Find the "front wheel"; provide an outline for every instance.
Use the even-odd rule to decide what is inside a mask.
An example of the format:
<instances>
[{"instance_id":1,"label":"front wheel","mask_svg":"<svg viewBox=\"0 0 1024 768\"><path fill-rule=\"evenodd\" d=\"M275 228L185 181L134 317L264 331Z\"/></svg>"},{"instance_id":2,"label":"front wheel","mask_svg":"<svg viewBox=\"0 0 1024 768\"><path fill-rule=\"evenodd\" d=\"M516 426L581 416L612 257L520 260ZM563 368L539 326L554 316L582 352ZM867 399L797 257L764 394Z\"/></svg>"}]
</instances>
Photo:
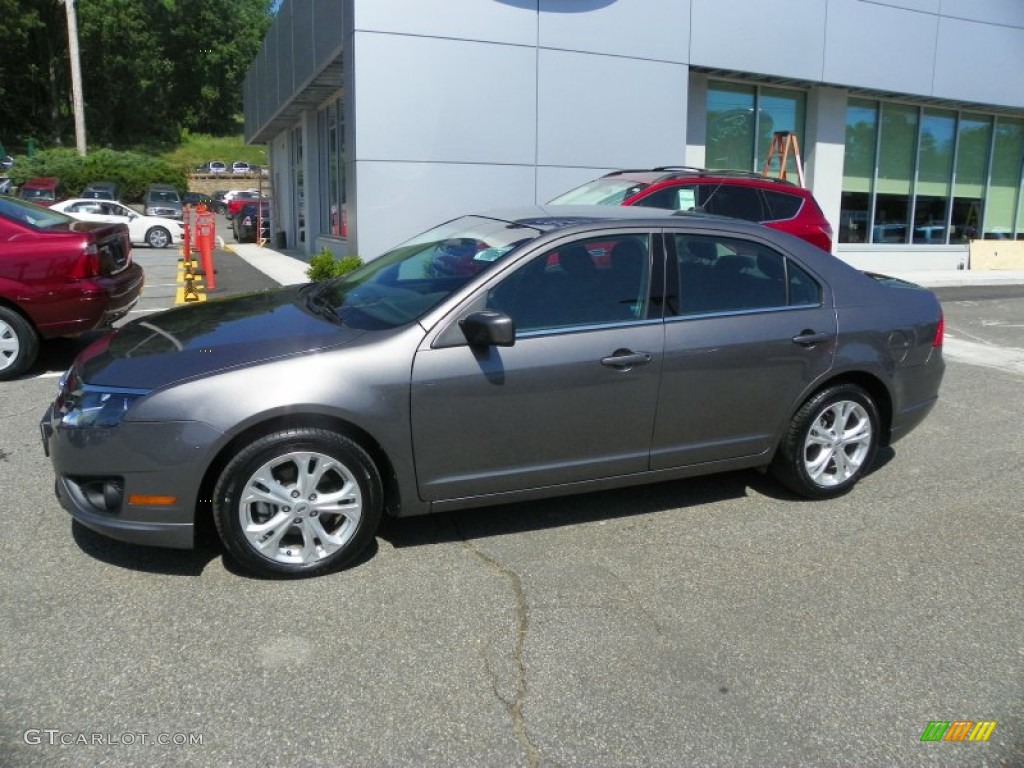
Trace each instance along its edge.
<instances>
[{"instance_id":1,"label":"front wheel","mask_svg":"<svg viewBox=\"0 0 1024 768\"><path fill-rule=\"evenodd\" d=\"M39 349L39 338L31 323L15 311L7 307L0 306L0 381L11 379L23 373L31 367L35 360Z\"/></svg>"},{"instance_id":2,"label":"front wheel","mask_svg":"<svg viewBox=\"0 0 1024 768\"><path fill-rule=\"evenodd\" d=\"M838 496L848 491L873 465L879 441L879 419L877 406L867 392L854 384L840 384L821 390L809 399L795 414L779 448L772 466L773 476L791 490L805 497L820 499Z\"/></svg>"},{"instance_id":3,"label":"front wheel","mask_svg":"<svg viewBox=\"0 0 1024 768\"><path fill-rule=\"evenodd\" d=\"M146 241L149 246L153 248L166 248L171 242L171 235L164 227L153 227L146 233Z\"/></svg>"},{"instance_id":4,"label":"front wheel","mask_svg":"<svg viewBox=\"0 0 1024 768\"><path fill-rule=\"evenodd\" d=\"M242 449L225 467L215 487L213 508L216 527L229 553L244 566L258 574L276 574L296 577L317 575L342 567L368 546L380 522L383 504L380 476L371 458L358 444L338 434L321 429L303 428L278 432L262 438Z\"/></svg>"}]
</instances>

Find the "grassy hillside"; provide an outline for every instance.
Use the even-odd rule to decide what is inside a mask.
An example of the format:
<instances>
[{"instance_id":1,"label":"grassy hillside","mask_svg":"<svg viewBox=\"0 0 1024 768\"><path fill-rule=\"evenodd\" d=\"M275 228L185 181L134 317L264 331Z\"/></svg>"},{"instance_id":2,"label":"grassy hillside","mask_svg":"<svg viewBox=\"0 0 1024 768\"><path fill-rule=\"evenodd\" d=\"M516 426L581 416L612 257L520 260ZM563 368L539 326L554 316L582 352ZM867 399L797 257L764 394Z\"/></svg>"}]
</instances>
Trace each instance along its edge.
<instances>
[{"instance_id":1,"label":"grassy hillside","mask_svg":"<svg viewBox=\"0 0 1024 768\"><path fill-rule=\"evenodd\" d=\"M224 137L187 133L182 136L182 143L174 149L161 154L161 158L175 165L191 170L209 161L220 160L230 165L236 161L242 161L261 166L267 165L266 147L262 145L246 145L242 135Z\"/></svg>"}]
</instances>

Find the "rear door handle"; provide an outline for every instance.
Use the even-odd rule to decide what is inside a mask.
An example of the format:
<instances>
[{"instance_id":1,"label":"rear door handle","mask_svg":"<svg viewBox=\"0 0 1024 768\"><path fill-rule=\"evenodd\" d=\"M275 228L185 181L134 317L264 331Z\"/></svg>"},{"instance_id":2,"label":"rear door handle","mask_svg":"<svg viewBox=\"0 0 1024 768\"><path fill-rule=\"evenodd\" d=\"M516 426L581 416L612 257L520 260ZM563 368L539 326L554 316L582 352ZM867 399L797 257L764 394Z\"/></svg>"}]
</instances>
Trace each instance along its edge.
<instances>
[{"instance_id":1,"label":"rear door handle","mask_svg":"<svg viewBox=\"0 0 1024 768\"><path fill-rule=\"evenodd\" d=\"M653 356L649 353L643 352L634 352L628 349L620 349L615 351L612 355L602 358L600 364L621 370L628 370L635 366L647 364L651 362Z\"/></svg>"},{"instance_id":2,"label":"rear door handle","mask_svg":"<svg viewBox=\"0 0 1024 768\"><path fill-rule=\"evenodd\" d=\"M796 344L807 347L812 347L817 344L827 341L831 338L831 334L827 333L822 333L816 332L810 329L805 329L799 334L793 337L792 341Z\"/></svg>"}]
</instances>

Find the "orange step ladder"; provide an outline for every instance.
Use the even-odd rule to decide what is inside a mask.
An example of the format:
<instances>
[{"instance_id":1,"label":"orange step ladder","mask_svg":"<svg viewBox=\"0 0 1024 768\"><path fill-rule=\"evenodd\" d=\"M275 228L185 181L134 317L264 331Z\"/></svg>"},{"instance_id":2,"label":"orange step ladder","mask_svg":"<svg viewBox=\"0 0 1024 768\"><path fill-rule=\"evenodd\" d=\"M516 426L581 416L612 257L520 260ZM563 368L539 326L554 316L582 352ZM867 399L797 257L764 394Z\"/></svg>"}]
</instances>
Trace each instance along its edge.
<instances>
[{"instance_id":1,"label":"orange step ladder","mask_svg":"<svg viewBox=\"0 0 1024 768\"><path fill-rule=\"evenodd\" d=\"M787 162L790 156L794 157L800 186L805 187L805 180L798 139L794 133L787 131L779 131L773 133L766 159L761 175L765 178L769 176L773 160L778 158L779 164L776 178L786 180L787 176Z\"/></svg>"}]
</instances>

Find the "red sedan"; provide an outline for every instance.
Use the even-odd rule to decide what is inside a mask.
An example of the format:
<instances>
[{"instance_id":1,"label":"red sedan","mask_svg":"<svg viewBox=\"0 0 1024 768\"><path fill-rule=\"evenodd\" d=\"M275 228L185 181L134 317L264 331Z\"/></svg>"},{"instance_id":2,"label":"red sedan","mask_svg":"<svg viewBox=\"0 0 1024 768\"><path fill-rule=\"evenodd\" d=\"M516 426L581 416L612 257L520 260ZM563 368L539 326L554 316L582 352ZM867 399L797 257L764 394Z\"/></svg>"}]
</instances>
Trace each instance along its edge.
<instances>
[{"instance_id":1,"label":"red sedan","mask_svg":"<svg viewBox=\"0 0 1024 768\"><path fill-rule=\"evenodd\" d=\"M142 268L133 262L129 235L125 225L79 221L61 213L7 197L0 197L0 381L12 378L25 372L35 361L41 339L79 334L109 325L129 312L140 298L144 280Z\"/></svg>"}]
</instances>

